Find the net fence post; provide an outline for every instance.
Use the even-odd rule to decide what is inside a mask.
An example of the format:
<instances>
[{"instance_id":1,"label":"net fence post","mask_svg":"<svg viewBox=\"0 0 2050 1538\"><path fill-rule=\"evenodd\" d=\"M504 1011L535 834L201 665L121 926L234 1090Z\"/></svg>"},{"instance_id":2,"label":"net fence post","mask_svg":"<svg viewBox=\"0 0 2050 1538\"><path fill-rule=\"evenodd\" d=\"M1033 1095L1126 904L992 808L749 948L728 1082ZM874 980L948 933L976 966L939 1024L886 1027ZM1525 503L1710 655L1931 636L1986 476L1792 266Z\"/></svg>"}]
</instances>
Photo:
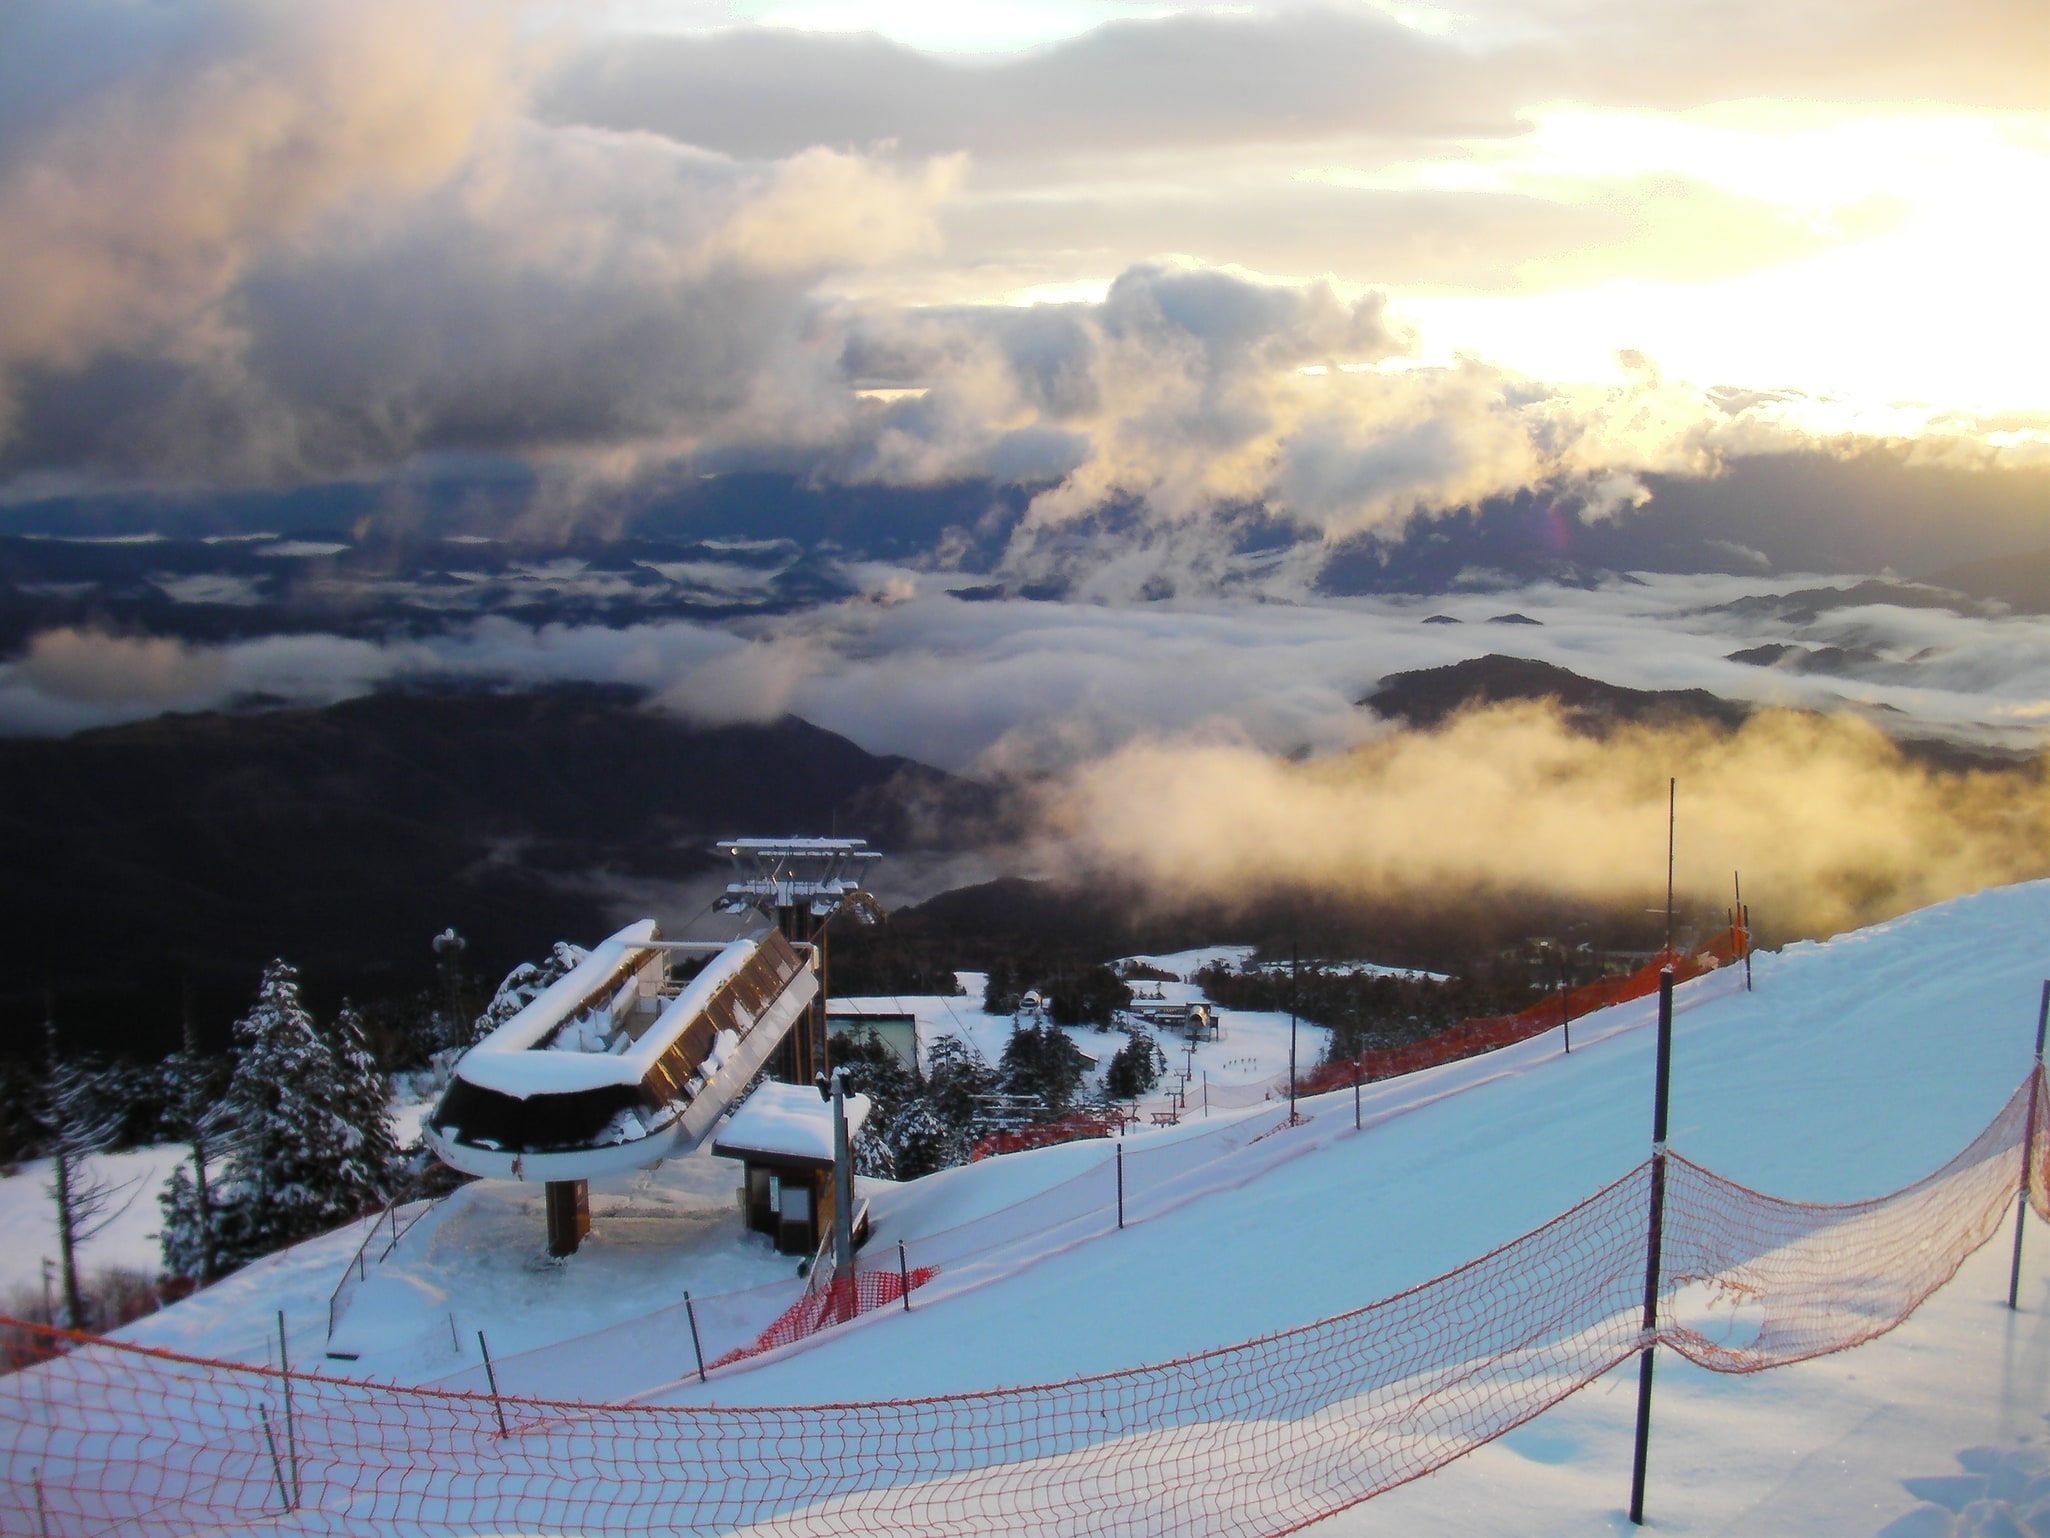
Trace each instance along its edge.
<instances>
[{"instance_id":1,"label":"net fence post","mask_svg":"<svg viewBox=\"0 0 2050 1538\"><path fill-rule=\"evenodd\" d=\"M508 1434L494 1369L484 1331L480 1329L477 1333L493 1406L501 1437Z\"/></svg>"},{"instance_id":2,"label":"net fence post","mask_svg":"<svg viewBox=\"0 0 2050 1538\"><path fill-rule=\"evenodd\" d=\"M690 1291L686 1289L684 1296L687 1320L691 1336L696 1364L697 1374L701 1383L706 1382L706 1370L702 1350L700 1335Z\"/></svg>"},{"instance_id":3,"label":"net fence post","mask_svg":"<svg viewBox=\"0 0 2050 1538\"><path fill-rule=\"evenodd\" d=\"M283 1401L287 1446L287 1455L291 1479L291 1499L287 1509L296 1509L300 1498L299 1463L296 1445L296 1427L292 1395L291 1371L286 1336L285 1311L277 1310L277 1321L283 1391Z\"/></svg>"},{"instance_id":4,"label":"net fence post","mask_svg":"<svg viewBox=\"0 0 2050 1538\"><path fill-rule=\"evenodd\" d=\"M275 1438L266 1407L259 1404L258 1410L274 1476L283 1509L288 1512L293 1508L278 1452Z\"/></svg>"},{"instance_id":5,"label":"net fence post","mask_svg":"<svg viewBox=\"0 0 2050 1538\"><path fill-rule=\"evenodd\" d=\"M1124 1179L1122 1148L1121 1139L1116 1146L1115 1163L1116 1171L1117 1215L1117 1226L1121 1231L1125 1225Z\"/></svg>"},{"instance_id":6,"label":"net fence post","mask_svg":"<svg viewBox=\"0 0 2050 1538\"><path fill-rule=\"evenodd\" d=\"M2045 980L2042 986L2024 1138L2023 1159L2019 1186L2008 1301L2009 1310L2017 1310L2026 1218L2031 1202L2032 1171L2035 1155L2035 1136L2043 1074L2046 1028L2050 1026L2050 980Z\"/></svg>"},{"instance_id":7,"label":"net fence post","mask_svg":"<svg viewBox=\"0 0 2050 1538\"><path fill-rule=\"evenodd\" d=\"M1642 1318L1643 1344L1640 1351L1639 1384L1629 1519L1635 1525L1642 1526L1649 1443L1651 1402L1660 1281L1673 1011L1673 973L1669 965L1660 975L1655 1091L1653 1152L1651 1162L1646 1275Z\"/></svg>"},{"instance_id":8,"label":"net fence post","mask_svg":"<svg viewBox=\"0 0 2050 1538\"><path fill-rule=\"evenodd\" d=\"M911 1286L908 1269L908 1259L904 1240L898 1240L900 1271L900 1280L903 1309L907 1312L911 1310Z\"/></svg>"}]
</instances>

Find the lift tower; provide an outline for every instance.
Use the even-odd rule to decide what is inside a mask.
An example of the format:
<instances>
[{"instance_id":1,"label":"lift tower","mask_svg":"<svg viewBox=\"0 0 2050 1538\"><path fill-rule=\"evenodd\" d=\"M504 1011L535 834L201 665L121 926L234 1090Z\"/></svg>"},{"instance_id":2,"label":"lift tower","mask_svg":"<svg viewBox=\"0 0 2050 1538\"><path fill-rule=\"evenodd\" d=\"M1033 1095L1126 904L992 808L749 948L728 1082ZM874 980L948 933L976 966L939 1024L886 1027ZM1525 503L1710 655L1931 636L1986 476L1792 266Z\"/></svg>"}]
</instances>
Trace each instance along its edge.
<instances>
[{"instance_id":1,"label":"lift tower","mask_svg":"<svg viewBox=\"0 0 2050 1538\"><path fill-rule=\"evenodd\" d=\"M787 1083L810 1085L816 1076L830 1071L826 1021L828 974L827 930L831 919L844 909L870 924L880 921L883 912L863 886L863 874L883 857L862 839L796 838L739 838L724 840L716 848L732 862L734 877L714 905L720 912L735 913L756 910L771 918L788 941L815 946L819 964L819 991L808 1020L789 1033L778 1063L779 1076Z\"/></svg>"}]
</instances>

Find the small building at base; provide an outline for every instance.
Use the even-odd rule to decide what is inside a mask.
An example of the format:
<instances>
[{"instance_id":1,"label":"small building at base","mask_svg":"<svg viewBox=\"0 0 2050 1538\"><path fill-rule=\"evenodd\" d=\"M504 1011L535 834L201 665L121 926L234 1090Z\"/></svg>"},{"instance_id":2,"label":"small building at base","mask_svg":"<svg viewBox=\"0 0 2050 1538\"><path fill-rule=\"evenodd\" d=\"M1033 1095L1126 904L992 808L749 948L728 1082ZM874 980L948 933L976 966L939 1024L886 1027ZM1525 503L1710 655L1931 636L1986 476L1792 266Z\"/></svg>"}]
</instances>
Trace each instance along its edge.
<instances>
[{"instance_id":1,"label":"small building at base","mask_svg":"<svg viewBox=\"0 0 2050 1538\"><path fill-rule=\"evenodd\" d=\"M834 1147L833 1106L813 1087L765 1081L732 1113L713 1141L714 1154L742 1161L744 1173L742 1196L748 1228L772 1236L780 1253L809 1256L816 1253L834 1225ZM872 1109L868 1096L847 1095L845 1103L849 1149ZM854 1231L857 1244L866 1237L859 1207Z\"/></svg>"}]
</instances>

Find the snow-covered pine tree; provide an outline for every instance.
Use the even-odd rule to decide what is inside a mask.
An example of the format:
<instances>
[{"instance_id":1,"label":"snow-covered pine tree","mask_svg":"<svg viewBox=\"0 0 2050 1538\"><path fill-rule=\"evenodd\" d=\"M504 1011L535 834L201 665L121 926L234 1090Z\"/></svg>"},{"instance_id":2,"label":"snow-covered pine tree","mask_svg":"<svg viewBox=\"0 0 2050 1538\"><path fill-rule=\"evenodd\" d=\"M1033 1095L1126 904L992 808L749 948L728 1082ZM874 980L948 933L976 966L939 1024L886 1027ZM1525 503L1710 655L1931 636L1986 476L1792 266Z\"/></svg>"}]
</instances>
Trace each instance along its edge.
<instances>
[{"instance_id":1,"label":"snow-covered pine tree","mask_svg":"<svg viewBox=\"0 0 2050 1538\"><path fill-rule=\"evenodd\" d=\"M929 1102L935 1113L965 1141L981 1110L976 1098L993 1093L999 1086L998 1076L965 1039L952 1032L936 1037L927 1047L922 1098Z\"/></svg>"},{"instance_id":2,"label":"snow-covered pine tree","mask_svg":"<svg viewBox=\"0 0 2050 1538\"><path fill-rule=\"evenodd\" d=\"M212 1178L212 1166L219 1149L226 1110L217 1097L215 1063L201 1054L187 985L181 1050L166 1060L164 1074L169 1113L179 1134L192 1144L192 1170L180 1163L158 1200L164 1214L160 1243L166 1274L208 1283L216 1272L219 1214Z\"/></svg>"},{"instance_id":3,"label":"snow-covered pine tree","mask_svg":"<svg viewBox=\"0 0 2050 1538\"><path fill-rule=\"evenodd\" d=\"M190 1166L182 1161L175 1166L167 1184L157 1197L163 1214L158 1238L164 1273L172 1277L189 1277L202 1284L211 1278L215 1268L218 1212L210 1193L203 1203Z\"/></svg>"},{"instance_id":4,"label":"snow-covered pine tree","mask_svg":"<svg viewBox=\"0 0 2050 1538\"><path fill-rule=\"evenodd\" d=\"M887 1125L876 1107L854 1137L852 1152L855 1172L864 1177L891 1180L898 1179L896 1152L885 1133Z\"/></svg>"},{"instance_id":5,"label":"snow-covered pine tree","mask_svg":"<svg viewBox=\"0 0 2050 1538\"><path fill-rule=\"evenodd\" d=\"M894 1154L895 1179L912 1180L935 1171L967 1162L969 1150L965 1134L952 1125L928 1099L921 1097L910 1101L889 1126L886 1136Z\"/></svg>"},{"instance_id":6,"label":"snow-covered pine tree","mask_svg":"<svg viewBox=\"0 0 2050 1538\"><path fill-rule=\"evenodd\" d=\"M339 1083L337 1107L348 1126L359 1137L344 1172L362 1190L364 1206L384 1202L402 1179L405 1161L390 1122L391 1084L370 1046L361 1013L345 999L331 1032Z\"/></svg>"},{"instance_id":7,"label":"snow-covered pine tree","mask_svg":"<svg viewBox=\"0 0 2050 1538\"><path fill-rule=\"evenodd\" d=\"M54 1016L46 1021L46 1063L42 1116L53 1175L47 1190L55 1202L66 1328L80 1330L88 1327L78 1266L78 1249L122 1214L133 1199L135 1183L119 1184L93 1172L88 1159L111 1142L123 1122L120 1107L101 1104L92 1075L60 1054Z\"/></svg>"},{"instance_id":8,"label":"snow-covered pine tree","mask_svg":"<svg viewBox=\"0 0 2050 1538\"><path fill-rule=\"evenodd\" d=\"M333 1051L301 1001L296 968L279 959L266 968L255 1007L235 1024L236 1067L223 1100L229 1152L221 1190L220 1258L224 1266L239 1265L353 1217L382 1198L382 1190L367 1179L358 1155L365 1139L345 1114L342 1075Z\"/></svg>"},{"instance_id":9,"label":"snow-covered pine tree","mask_svg":"<svg viewBox=\"0 0 2050 1538\"><path fill-rule=\"evenodd\" d=\"M538 963L521 963L506 975L489 1005L475 1020L466 1046L474 1044L516 1014L548 987L585 959L588 951L567 941L556 941L549 957Z\"/></svg>"},{"instance_id":10,"label":"snow-covered pine tree","mask_svg":"<svg viewBox=\"0 0 2050 1538\"><path fill-rule=\"evenodd\" d=\"M1135 1100L1155 1087L1165 1066L1165 1056L1157 1042L1150 1033L1134 1028L1129 1030L1127 1042L1114 1054L1106 1068L1103 1081L1104 1093L1113 1100Z\"/></svg>"},{"instance_id":11,"label":"snow-covered pine tree","mask_svg":"<svg viewBox=\"0 0 2050 1538\"><path fill-rule=\"evenodd\" d=\"M1056 1025L1016 1025L1000 1062L1001 1088L1008 1094L1038 1096L1049 1118L1065 1114L1086 1076L1081 1054L1065 1031Z\"/></svg>"}]
</instances>

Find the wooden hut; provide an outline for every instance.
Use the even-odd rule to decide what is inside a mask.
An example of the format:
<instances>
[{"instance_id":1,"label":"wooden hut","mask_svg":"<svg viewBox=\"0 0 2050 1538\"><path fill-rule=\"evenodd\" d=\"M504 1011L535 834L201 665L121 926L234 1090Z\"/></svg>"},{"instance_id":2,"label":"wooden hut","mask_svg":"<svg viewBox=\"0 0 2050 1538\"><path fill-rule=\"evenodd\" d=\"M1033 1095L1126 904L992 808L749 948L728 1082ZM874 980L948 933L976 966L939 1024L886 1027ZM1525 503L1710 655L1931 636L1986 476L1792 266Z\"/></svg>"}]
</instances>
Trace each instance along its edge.
<instances>
[{"instance_id":1,"label":"wooden hut","mask_svg":"<svg viewBox=\"0 0 2050 1538\"><path fill-rule=\"evenodd\" d=\"M714 1154L742 1161L744 1170L743 1199L749 1228L772 1236L780 1253L813 1256L831 1231L834 1218L834 1139L832 1106L814 1087L770 1082L762 1083L730 1117L714 1139ZM849 1095L845 1100L850 1149L872 1106L867 1096ZM866 1238L865 1204L857 1204L855 1242Z\"/></svg>"}]
</instances>

